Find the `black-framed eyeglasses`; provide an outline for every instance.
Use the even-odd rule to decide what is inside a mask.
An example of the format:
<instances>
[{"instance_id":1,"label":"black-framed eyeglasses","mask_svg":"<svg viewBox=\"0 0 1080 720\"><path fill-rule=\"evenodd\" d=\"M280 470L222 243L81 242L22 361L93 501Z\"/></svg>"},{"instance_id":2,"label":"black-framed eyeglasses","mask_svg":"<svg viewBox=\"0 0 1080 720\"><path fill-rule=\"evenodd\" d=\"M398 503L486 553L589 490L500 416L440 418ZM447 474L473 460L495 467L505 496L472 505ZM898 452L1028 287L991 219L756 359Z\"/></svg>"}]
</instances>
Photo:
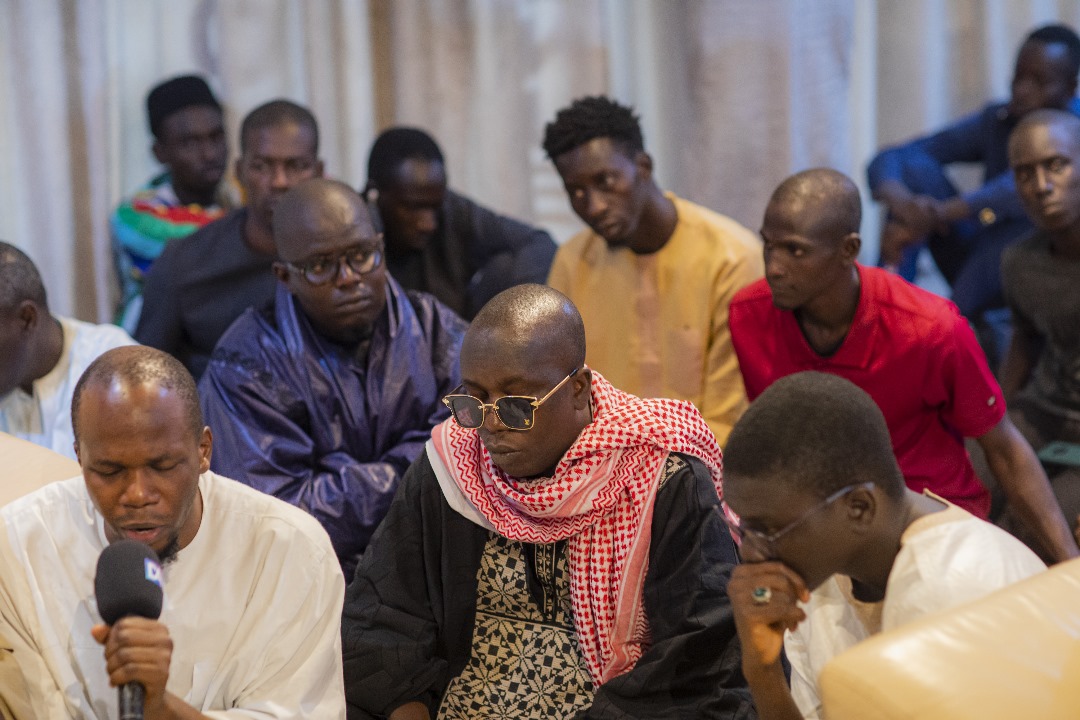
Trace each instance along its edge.
<instances>
[{"instance_id":1,"label":"black-framed eyeglasses","mask_svg":"<svg viewBox=\"0 0 1080 720\"><path fill-rule=\"evenodd\" d=\"M874 486L874 482L864 482L843 487L830 495L804 513L799 517L776 532L767 534L735 524L720 510L720 516L741 545L750 544L758 554L762 555L766 559L775 559L777 556L773 549L775 543L813 516L843 497L857 489L869 489Z\"/></svg>"},{"instance_id":2,"label":"black-framed eyeglasses","mask_svg":"<svg viewBox=\"0 0 1080 720\"><path fill-rule=\"evenodd\" d=\"M381 247L382 234L376 237L376 244L350 248L338 254L313 257L300 263L284 262L290 269L301 274L308 283L316 286L326 284L338 277L343 263L358 275L365 275L379 268L383 261L383 253Z\"/></svg>"},{"instance_id":3,"label":"black-framed eyeglasses","mask_svg":"<svg viewBox=\"0 0 1080 720\"><path fill-rule=\"evenodd\" d=\"M535 410L539 407L583 368L578 367L572 371L543 397L510 395L501 397L490 403L484 403L476 397L465 394L452 393L443 398L443 403L449 408L454 419L460 426L469 429L477 429L483 425L487 409L492 409L502 424L513 430L527 431L533 428Z\"/></svg>"}]
</instances>

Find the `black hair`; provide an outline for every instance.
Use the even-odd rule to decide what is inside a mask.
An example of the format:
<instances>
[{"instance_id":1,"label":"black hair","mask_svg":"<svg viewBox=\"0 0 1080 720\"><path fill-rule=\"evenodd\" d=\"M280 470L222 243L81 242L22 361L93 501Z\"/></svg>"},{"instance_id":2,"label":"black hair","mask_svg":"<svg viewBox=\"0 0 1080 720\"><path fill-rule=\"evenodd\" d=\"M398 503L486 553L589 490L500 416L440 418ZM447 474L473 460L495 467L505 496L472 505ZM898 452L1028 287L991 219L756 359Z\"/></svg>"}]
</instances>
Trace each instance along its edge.
<instances>
[{"instance_id":1,"label":"black hair","mask_svg":"<svg viewBox=\"0 0 1080 720\"><path fill-rule=\"evenodd\" d=\"M76 442L81 432L78 425L79 409L85 389L91 386L106 386L118 379L134 384L139 384L151 382L176 394L183 404L190 429L196 435L201 434L204 424L197 387L191 374L176 358L162 351L145 346L136 345L115 348L106 352L94 360L83 373L77 382L72 396L71 415Z\"/></svg>"},{"instance_id":2,"label":"black hair","mask_svg":"<svg viewBox=\"0 0 1080 720\"><path fill-rule=\"evenodd\" d=\"M622 105L604 96L586 96L573 101L571 105L557 112L555 119L546 125L542 146L548 157L553 161L561 155L599 137L611 138L629 157L644 150L644 142L639 120L631 107Z\"/></svg>"},{"instance_id":3,"label":"black hair","mask_svg":"<svg viewBox=\"0 0 1080 720\"><path fill-rule=\"evenodd\" d=\"M370 151L367 168L368 181L378 187L384 188L393 182L393 176L404 162L411 159L432 162L444 163L443 155L436 141L428 134L419 128L409 127L392 127L382 132L374 142Z\"/></svg>"},{"instance_id":4,"label":"black hair","mask_svg":"<svg viewBox=\"0 0 1080 720\"><path fill-rule=\"evenodd\" d=\"M318 155L319 136L317 123L314 116L307 108L285 99L277 99L259 106L250 112L242 122L240 132L240 147L241 153L245 153L250 134L257 130L279 126L292 123L307 128L311 131L313 140L313 154Z\"/></svg>"},{"instance_id":5,"label":"black hair","mask_svg":"<svg viewBox=\"0 0 1080 720\"><path fill-rule=\"evenodd\" d=\"M146 100L147 117L151 132L155 138L161 140L162 127L167 119L175 113L188 107L197 106L211 107L221 112L221 106L204 79L196 75L186 75L168 79L154 87L149 93Z\"/></svg>"},{"instance_id":6,"label":"black hair","mask_svg":"<svg viewBox=\"0 0 1080 720\"><path fill-rule=\"evenodd\" d=\"M881 411L868 394L846 379L820 372L801 372L777 380L755 400L733 428L724 450L725 476L771 483L782 482L824 498L850 484L871 481L891 497L898 499L903 496L905 485L893 451L889 431Z\"/></svg>"},{"instance_id":7,"label":"black hair","mask_svg":"<svg viewBox=\"0 0 1080 720\"><path fill-rule=\"evenodd\" d=\"M1080 38L1074 30L1064 24L1050 24L1036 29L1029 34L1023 43L1038 42L1046 45L1055 44L1063 45L1067 51L1070 73L1070 79L1076 79L1080 72Z\"/></svg>"},{"instance_id":8,"label":"black hair","mask_svg":"<svg viewBox=\"0 0 1080 720\"><path fill-rule=\"evenodd\" d=\"M31 300L42 308L47 310L47 296L40 273L31 259L23 251L11 244L0 241L0 310L7 312L14 309L17 305L25 300Z\"/></svg>"}]
</instances>

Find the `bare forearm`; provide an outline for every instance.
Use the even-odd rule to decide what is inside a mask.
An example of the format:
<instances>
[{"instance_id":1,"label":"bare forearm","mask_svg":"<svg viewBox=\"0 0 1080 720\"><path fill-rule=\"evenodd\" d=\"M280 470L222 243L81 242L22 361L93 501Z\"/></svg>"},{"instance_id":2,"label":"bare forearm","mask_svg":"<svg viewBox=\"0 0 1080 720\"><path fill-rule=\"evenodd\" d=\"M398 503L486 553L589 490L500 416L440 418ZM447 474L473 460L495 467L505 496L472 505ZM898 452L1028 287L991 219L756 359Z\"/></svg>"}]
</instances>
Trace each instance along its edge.
<instances>
[{"instance_id":1,"label":"bare forearm","mask_svg":"<svg viewBox=\"0 0 1080 720\"><path fill-rule=\"evenodd\" d=\"M1020 520L1034 532L1044 550L1053 561L1060 562L1078 556L1080 552L1054 496L1042 467L1031 448L1024 441L1007 454L987 454L991 469L1001 485Z\"/></svg>"},{"instance_id":2,"label":"bare forearm","mask_svg":"<svg viewBox=\"0 0 1080 720\"><path fill-rule=\"evenodd\" d=\"M954 197L936 203L936 218L939 222L950 223L969 217L971 214L971 209L967 202L960 197Z\"/></svg>"},{"instance_id":3,"label":"bare forearm","mask_svg":"<svg viewBox=\"0 0 1080 720\"><path fill-rule=\"evenodd\" d=\"M778 663L771 666L753 669L744 666L744 671L760 720L802 720L803 716L795 703L788 686L781 667Z\"/></svg>"},{"instance_id":4,"label":"bare forearm","mask_svg":"<svg viewBox=\"0 0 1080 720\"><path fill-rule=\"evenodd\" d=\"M887 205L897 204L911 200L914 196L908 188L897 180L889 180L881 183L873 193L873 198Z\"/></svg>"},{"instance_id":5,"label":"bare forearm","mask_svg":"<svg viewBox=\"0 0 1080 720\"><path fill-rule=\"evenodd\" d=\"M1010 407L1016 395L1027 383L1031 375L1035 359L1034 340L1024 330L1014 317L1014 332L1007 353L1000 372L1000 383L1006 402Z\"/></svg>"}]
</instances>

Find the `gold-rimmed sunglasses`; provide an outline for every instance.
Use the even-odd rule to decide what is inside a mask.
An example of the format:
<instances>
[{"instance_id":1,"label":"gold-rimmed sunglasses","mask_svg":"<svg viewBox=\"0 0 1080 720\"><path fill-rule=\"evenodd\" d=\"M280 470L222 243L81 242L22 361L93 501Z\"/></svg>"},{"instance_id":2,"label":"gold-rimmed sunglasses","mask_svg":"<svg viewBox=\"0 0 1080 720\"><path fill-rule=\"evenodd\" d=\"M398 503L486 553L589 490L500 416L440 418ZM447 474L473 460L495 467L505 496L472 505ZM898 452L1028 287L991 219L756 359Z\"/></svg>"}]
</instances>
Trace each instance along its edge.
<instances>
[{"instance_id":1,"label":"gold-rimmed sunglasses","mask_svg":"<svg viewBox=\"0 0 1080 720\"><path fill-rule=\"evenodd\" d=\"M477 429L483 425L487 409L491 409L503 425L510 429L524 431L533 429L535 411L583 368L578 367L572 371L543 397L510 395L501 397L490 403L484 403L479 399L470 395L457 393L464 385L458 386L454 392L443 398L443 403L449 408L456 423L466 429Z\"/></svg>"}]
</instances>

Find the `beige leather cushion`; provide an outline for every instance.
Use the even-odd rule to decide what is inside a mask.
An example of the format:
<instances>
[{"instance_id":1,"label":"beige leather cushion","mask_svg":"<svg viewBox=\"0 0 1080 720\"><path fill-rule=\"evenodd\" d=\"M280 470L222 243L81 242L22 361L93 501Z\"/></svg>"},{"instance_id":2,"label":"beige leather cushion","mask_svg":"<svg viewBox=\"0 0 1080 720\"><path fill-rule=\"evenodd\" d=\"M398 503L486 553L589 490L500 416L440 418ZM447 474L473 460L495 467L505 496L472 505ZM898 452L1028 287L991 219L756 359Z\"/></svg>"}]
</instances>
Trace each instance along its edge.
<instances>
[{"instance_id":1,"label":"beige leather cushion","mask_svg":"<svg viewBox=\"0 0 1080 720\"><path fill-rule=\"evenodd\" d=\"M21 671L14 659L11 645L4 636L0 634L0 717L4 720L31 720L36 716L31 708Z\"/></svg>"},{"instance_id":2,"label":"beige leather cushion","mask_svg":"<svg viewBox=\"0 0 1080 720\"><path fill-rule=\"evenodd\" d=\"M80 468L77 462L44 447L39 446L0 431L0 502L2 506L51 482L70 478L80 474Z\"/></svg>"},{"instance_id":3,"label":"beige leather cushion","mask_svg":"<svg viewBox=\"0 0 1080 720\"><path fill-rule=\"evenodd\" d=\"M1073 560L974 602L923 619L875 637L832 659L818 680L827 720L915 720L1011 718L1047 720L1080 718L1080 560Z\"/></svg>"}]
</instances>

